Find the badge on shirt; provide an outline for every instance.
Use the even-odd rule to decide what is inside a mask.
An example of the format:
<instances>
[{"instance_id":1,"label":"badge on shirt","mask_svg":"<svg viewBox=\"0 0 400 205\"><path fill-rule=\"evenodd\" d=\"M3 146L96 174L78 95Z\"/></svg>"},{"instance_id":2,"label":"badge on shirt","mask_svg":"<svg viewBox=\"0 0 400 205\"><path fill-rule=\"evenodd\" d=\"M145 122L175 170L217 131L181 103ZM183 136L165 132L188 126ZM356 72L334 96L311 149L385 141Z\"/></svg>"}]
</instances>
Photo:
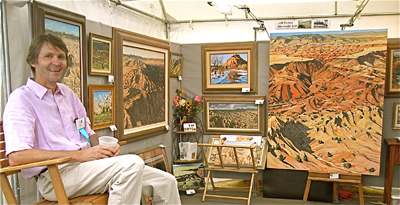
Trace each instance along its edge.
<instances>
[{"instance_id":1,"label":"badge on shirt","mask_svg":"<svg viewBox=\"0 0 400 205\"><path fill-rule=\"evenodd\" d=\"M75 122L77 129L79 130L85 127L85 122L84 118L78 118L80 119L76 119Z\"/></svg>"}]
</instances>

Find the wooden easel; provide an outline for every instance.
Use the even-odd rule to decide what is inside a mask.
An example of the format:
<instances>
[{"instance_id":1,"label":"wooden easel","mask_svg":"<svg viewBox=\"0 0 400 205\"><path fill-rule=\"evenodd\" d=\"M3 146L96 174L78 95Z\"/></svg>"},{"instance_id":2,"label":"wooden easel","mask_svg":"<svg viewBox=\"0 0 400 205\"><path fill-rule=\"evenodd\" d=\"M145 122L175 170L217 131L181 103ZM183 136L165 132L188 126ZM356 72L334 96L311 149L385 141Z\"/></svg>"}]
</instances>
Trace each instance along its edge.
<instances>
[{"instance_id":1,"label":"wooden easel","mask_svg":"<svg viewBox=\"0 0 400 205\"><path fill-rule=\"evenodd\" d=\"M245 200L247 201L247 205L250 205L251 195L254 191L258 196L260 193L260 189L258 184L257 175L258 171L254 156L254 151L256 146L227 145L213 144L198 144L202 149L204 155L206 170L208 170L206 180L202 201L204 202L206 197L210 197L230 199ZM216 187L212 178L211 171L219 171L234 172L247 173L251 174L250 188L230 188ZM208 184L210 180L214 192L218 189L227 189L232 190L234 189L238 191L243 191L248 192L248 197L242 197L221 195L211 194L207 194ZM240 165L238 158L237 151L238 148L243 149L249 149L251 157L252 163L252 167ZM234 152L234 159L236 163L234 166L226 166L224 163L224 159L221 153L221 148L232 148ZM219 158L221 163L217 165L213 163L209 163L204 147L208 147L211 151L213 148L217 148ZM256 183L256 190L253 190L253 183Z\"/></svg>"},{"instance_id":2,"label":"wooden easel","mask_svg":"<svg viewBox=\"0 0 400 205\"><path fill-rule=\"evenodd\" d=\"M351 173L343 173L324 171L309 171L307 181L303 198L303 201L307 201L311 183L311 181L318 181L333 182L333 201L337 201L337 197L338 193L337 189L338 187L338 183L345 183L358 184L359 194L360 205L364 205L363 185L362 184L362 176L361 174Z\"/></svg>"}]
</instances>

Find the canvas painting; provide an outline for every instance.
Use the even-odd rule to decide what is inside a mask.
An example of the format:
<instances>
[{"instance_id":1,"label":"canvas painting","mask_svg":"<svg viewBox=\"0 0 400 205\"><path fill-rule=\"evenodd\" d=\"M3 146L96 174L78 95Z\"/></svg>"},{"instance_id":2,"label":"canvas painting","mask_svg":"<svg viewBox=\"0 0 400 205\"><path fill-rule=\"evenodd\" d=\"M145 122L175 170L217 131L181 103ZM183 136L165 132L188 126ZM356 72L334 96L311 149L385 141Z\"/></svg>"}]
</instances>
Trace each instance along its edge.
<instances>
[{"instance_id":1,"label":"canvas painting","mask_svg":"<svg viewBox=\"0 0 400 205\"><path fill-rule=\"evenodd\" d=\"M66 44L69 52L68 57L69 62L68 65L68 69L65 74L61 82L71 88L76 95L81 99L81 41L80 43L81 30L80 26L72 23L67 23L65 20L63 21L50 18L45 18L45 33L49 33L57 36L61 38Z\"/></svg>"},{"instance_id":2,"label":"canvas painting","mask_svg":"<svg viewBox=\"0 0 400 205\"><path fill-rule=\"evenodd\" d=\"M127 130L164 122L165 120L165 69L165 53L160 52L153 50L149 50L141 48L129 46L123 46L123 59L124 63L123 72L124 96L123 103L125 111L124 124L124 129ZM151 113L143 112L145 110Z\"/></svg>"},{"instance_id":3,"label":"canvas painting","mask_svg":"<svg viewBox=\"0 0 400 205\"><path fill-rule=\"evenodd\" d=\"M387 29L380 30L366 30L284 33L271 34L269 80L268 145L267 168L323 171L333 171L349 173L360 173L364 175L379 175L382 138L383 106L384 98L386 62Z\"/></svg>"},{"instance_id":4,"label":"canvas painting","mask_svg":"<svg viewBox=\"0 0 400 205\"><path fill-rule=\"evenodd\" d=\"M173 167L173 173L177 181L178 185L178 189L181 190L195 189L199 188L204 187L205 183L204 178L205 174L203 173L205 172L204 168L203 163L187 163L183 164L174 164Z\"/></svg>"},{"instance_id":5,"label":"canvas painting","mask_svg":"<svg viewBox=\"0 0 400 205\"><path fill-rule=\"evenodd\" d=\"M182 75L183 57L183 55L182 54L172 53L171 56L171 64L170 73L170 77L177 77Z\"/></svg>"},{"instance_id":6,"label":"canvas painting","mask_svg":"<svg viewBox=\"0 0 400 205\"><path fill-rule=\"evenodd\" d=\"M227 54L225 53L220 54L211 54L211 62L210 60L211 66L210 65L211 71L210 70L211 75L211 84L247 84L247 78L248 80L247 74L248 68L247 59L248 53L231 53Z\"/></svg>"}]
</instances>

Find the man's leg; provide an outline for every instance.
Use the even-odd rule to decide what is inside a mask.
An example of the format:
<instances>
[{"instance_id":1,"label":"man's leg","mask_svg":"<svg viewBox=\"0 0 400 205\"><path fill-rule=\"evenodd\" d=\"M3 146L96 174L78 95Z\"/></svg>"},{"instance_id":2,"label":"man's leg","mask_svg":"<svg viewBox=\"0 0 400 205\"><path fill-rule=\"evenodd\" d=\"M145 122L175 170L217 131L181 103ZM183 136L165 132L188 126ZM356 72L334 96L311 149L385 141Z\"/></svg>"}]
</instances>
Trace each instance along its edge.
<instances>
[{"instance_id":1,"label":"man's leg","mask_svg":"<svg viewBox=\"0 0 400 205\"><path fill-rule=\"evenodd\" d=\"M147 166L144 167L143 174L143 194L153 197L152 202L153 205L160 204L176 205L180 205L181 203L178 189L177 188L177 182L174 176L169 173L163 171L158 169Z\"/></svg>"},{"instance_id":2,"label":"man's leg","mask_svg":"<svg viewBox=\"0 0 400 205\"><path fill-rule=\"evenodd\" d=\"M133 155L124 155L116 157L82 163L74 163L59 165L61 175L68 197L71 198L83 195L109 192L109 204L140 204L143 176L144 162L139 156ZM53 187L51 183L49 174L46 172L37 179L39 189L45 199L56 200Z\"/></svg>"}]
</instances>

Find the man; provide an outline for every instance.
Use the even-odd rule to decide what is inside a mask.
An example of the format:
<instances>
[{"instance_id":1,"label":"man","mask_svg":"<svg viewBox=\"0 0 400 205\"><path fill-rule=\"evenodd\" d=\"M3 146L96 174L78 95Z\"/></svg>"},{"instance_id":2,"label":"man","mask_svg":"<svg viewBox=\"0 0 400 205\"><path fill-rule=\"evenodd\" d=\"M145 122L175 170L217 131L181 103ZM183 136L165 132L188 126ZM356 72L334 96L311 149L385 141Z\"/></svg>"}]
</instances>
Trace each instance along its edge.
<instances>
[{"instance_id":1,"label":"man","mask_svg":"<svg viewBox=\"0 0 400 205\"><path fill-rule=\"evenodd\" d=\"M120 152L118 144L115 148L104 145L98 145L98 135L91 129L86 121L86 112L84 107L73 91L63 84L59 83L66 71L68 62L68 50L64 42L59 38L53 35L48 34L39 36L32 41L27 60L34 74L34 78L29 78L26 85L13 91L6 106L4 113L4 129L6 144L6 153L11 165L17 165L55 158L64 157L72 157L71 163L59 165L60 172L67 194L69 198L90 194L109 192L109 204L139 204L142 193L153 197L153 204L181 204L175 178L170 174L157 169L146 166L141 158L135 155L128 155L118 156ZM39 190L45 199L56 201L56 199L49 175L45 167L22 170L24 178L36 178ZM77 125L76 120L84 120L83 129ZM90 137L90 142L84 135L85 131Z\"/></svg>"}]
</instances>

